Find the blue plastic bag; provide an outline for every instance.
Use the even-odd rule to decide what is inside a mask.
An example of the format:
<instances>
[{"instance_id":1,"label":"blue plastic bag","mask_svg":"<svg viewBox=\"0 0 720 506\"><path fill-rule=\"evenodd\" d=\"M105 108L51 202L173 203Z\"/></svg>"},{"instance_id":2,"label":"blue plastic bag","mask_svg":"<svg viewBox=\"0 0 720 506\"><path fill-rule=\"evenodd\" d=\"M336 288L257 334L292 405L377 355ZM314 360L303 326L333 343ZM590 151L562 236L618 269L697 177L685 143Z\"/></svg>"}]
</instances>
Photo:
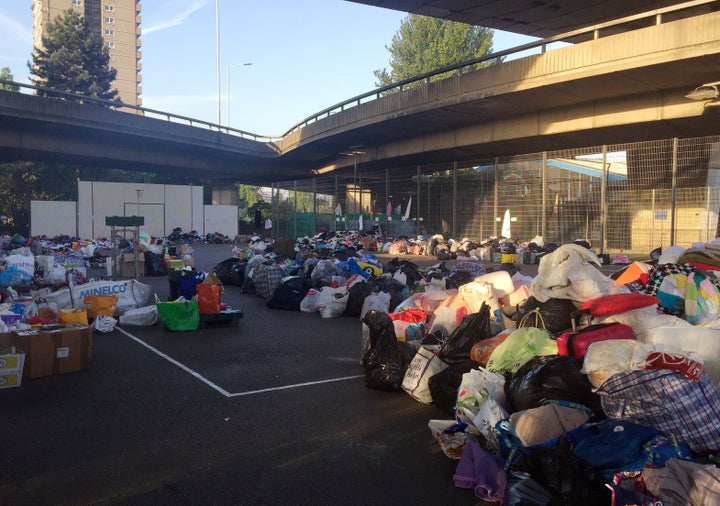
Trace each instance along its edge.
<instances>
[{"instance_id":1,"label":"blue plastic bag","mask_svg":"<svg viewBox=\"0 0 720 506\"><path fill-rule=\"evenodd\" d=\"M0 286L8 287L9 286L19 286L28 284L33 281L33 276L15 266L10 266L0 273Z\"/></svg>"}]
</instances>

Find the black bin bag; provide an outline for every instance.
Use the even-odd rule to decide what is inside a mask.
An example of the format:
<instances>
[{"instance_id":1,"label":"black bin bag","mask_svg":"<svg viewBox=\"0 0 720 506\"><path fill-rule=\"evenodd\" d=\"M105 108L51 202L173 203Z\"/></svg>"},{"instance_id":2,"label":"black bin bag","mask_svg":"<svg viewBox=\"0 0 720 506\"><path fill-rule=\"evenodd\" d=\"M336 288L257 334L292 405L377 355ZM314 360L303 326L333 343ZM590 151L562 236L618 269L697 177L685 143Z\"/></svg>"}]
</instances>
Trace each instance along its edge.
<instances>
[{"instance_id":1,"label":"black bin bag","mask_svg":"<svg viewBox=\"0 0 720 506\"><path fill-rule=\"evenodd\" d=\"M214 267L213 271L220 281L225 285L234 285L232 277L232 272L234 267L242 261L236 257L231 257L219 263Z\"/></svg>"},{"instance_id":2,"label":"black bin bag","mask_svg":"<svg viewBox=\"0 0 720 506\"><path fill-rule=\"evenodd\" d=\"M432 400L434 405L444 412L450 414L454 413L457 400L457 392L462 380L463 375L473 369L477 369L478 364L468 359L467 361L454 363L442 371L430 377L428 383Z\"/></svg>"},{"instance_id":3,"label":"black bin bag","mask_svg":"<svg viewBox=\"0 0 720 506\"><path fill-rule=\"evenodd\" d=\"M612 503L610 491L606 487L599 473L593 467L586 464L572 455L571 448L565 443L560 441L551 446L540 445L521 450L511 465L508 475L508 484L505 491L505 504L509 506L552 505L564 505L605 506Z\"/></svg>"},{"instance_id":4,"label":"black bin bag","mask_svg":"<svg viewBox=\"0 0 720 506\"><path fill-rule=\"evenodd\" d=\"M361 321L370 328L370 340L371 346L364 356L362 361L365 372L366 387L373 389L389 391L401 391L401 386L408 366L414 355L414 351L405 343L401 343L397 341L393 324L387 313L375 310L369 310Z\"/></svg>"},{"instance_id":5,"label":"black bin bag","mask_svg":"<svg viewBox=\"0 0 720 506\"><path fill-rule=\"evenodd\" d=\"M542 328L553 334L557 334L572 327L572 313L577 309L571 300L552 298L544 302L540 302L531 295L519 309L517 317L518 327L533 327Z\"/></svg>"},{"instance_id":6,"label":"black bin bag","mask_svg":"<svg viewBox=\"0 0 720 506\"><path fill-rule=\"evenodd\" d=\"M522 366L505 384L505 392L509 407L511 412L535 408L544 404L548 401L561 400L577 403L589 408L596 414L602 413L599 396L592 391L592 387L586 375L580 372L583 363L571 357L550 355L535 357Z\"/></svg>"},{"instance_id":7,"label":"black bin bag","mask_svg":"<svg viewBox=\"0 0 720 506\"><path fill-rule=\"evenodd\" d=\"M488 338L492 336L490 325L490 309L488 305L483 303L478 312L467 315L449 336L439 351L438 355L442 360L448 364L470 361L470 352L472 348L478 341Z\"/></svg>"}]
</instances>

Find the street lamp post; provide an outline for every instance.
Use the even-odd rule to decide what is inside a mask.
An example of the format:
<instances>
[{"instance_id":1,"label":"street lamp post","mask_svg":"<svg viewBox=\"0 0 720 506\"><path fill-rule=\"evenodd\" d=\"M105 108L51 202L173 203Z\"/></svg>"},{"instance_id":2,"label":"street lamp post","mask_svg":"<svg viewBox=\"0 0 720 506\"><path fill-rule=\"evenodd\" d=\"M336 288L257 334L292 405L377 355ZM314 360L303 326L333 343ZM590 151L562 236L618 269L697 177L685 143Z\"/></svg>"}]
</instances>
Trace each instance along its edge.
<instances>
[{"instance_id":1,"label":"street lamp post","mask_svg":"<svg viewBox=\"0 0 720 506\"><path fill-rule=\"evenodd\" d=\"M220 36L219 13L219 0L216 0L215 5L216 43L216 73L217 95L218 100L217 109L217 124L221 125L221 87L220 64Z\"/></svg>"},{"instance_id":2,"label":"street lamp post","mask_svg":"<svg viewBox=\"0 0 720 506\"><path fill-rule=\"evenodd\" d=\"M229 128L230 124L230 69L234 67L246 66L250 66L253 64L249 62L248 63L230 64L227 65L226 80L227 80L226 85L227 94L226 103L227 110L226 119L226 124Z\"/></svg>"}]
</instances>

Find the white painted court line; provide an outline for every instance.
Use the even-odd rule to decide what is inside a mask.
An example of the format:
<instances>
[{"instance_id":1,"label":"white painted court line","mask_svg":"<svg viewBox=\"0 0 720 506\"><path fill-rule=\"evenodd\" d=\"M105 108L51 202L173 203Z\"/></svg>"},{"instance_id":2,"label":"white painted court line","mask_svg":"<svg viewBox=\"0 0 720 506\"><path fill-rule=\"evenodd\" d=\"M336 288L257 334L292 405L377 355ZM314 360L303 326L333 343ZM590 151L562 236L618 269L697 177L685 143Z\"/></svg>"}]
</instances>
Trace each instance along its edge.
<instances>
[{"instance_id":1,"label":"white painted court line","mask_svg":"<svg viewBox=\"0 0 720 506\"><path fill-rule=\"evenodd\" d=\"M301 387L347 380L361 378L365 375L356 375L330 379L306 382L301 383L248 391L231 393L212 382L200 374L181 363L130 333L119 327L114 328L119 331L139 344L176 366L220 393L226 397L234 397L251 395Z\"/></svg>"},{"instance_id":2,"label":"white painted court line","mask_svg":"<svg viewBox=\"0 0 720 506\"><path fill-rule=\"evenodd\" d=\"M306 386L328 383L360 378L364 377L364 375L354 375L345 377L314 381L295 384L256 390L228 394L229 397L243 396L256 394L301 387Z\"/></svg>"}]
</instances>

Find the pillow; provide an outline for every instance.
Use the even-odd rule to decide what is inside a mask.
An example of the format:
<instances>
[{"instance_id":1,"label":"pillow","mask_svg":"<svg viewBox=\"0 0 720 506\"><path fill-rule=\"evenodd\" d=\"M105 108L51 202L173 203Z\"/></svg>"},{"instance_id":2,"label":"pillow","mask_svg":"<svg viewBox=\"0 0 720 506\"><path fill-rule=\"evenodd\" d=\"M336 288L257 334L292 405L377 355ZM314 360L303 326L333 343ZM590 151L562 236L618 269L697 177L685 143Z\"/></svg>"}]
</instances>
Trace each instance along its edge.
<instances>
[{"instance_id":1,"label":"pillow","mask_svg":"<svg viewBox=\"0 0 720 506\"><path fill-rule=\"evenodd\" d=\"M599 317L621 313L631 310L651 306L656 304L661 301L656 297L649 295L636 292L622 293L607 295L586 301L580 306L579 310L589 310L591 316Z\"/></svg>"}]
</instances>

